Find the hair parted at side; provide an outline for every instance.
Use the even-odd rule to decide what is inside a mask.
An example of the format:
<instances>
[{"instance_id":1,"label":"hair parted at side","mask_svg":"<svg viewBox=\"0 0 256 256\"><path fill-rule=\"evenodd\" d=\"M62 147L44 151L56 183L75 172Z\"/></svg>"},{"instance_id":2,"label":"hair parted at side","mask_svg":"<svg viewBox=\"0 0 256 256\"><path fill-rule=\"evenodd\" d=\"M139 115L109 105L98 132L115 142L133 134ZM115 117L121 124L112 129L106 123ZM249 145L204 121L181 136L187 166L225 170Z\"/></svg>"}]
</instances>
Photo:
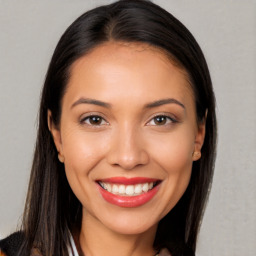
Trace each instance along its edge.
<instances>
[{"instance_id":1,"label":"hair parted at side","mask_svg":"<svg viewBox=\"0 0 256 256\"><path fill-rule=\"evenodd\" d=\"M39 114L38 132L26 203L24 213L22 229L25 233L25 240L20 255L26 255L33 248L38 248L44 256L59 255L68 256L70 230L80 228L82 215L82 208L80 203L73 193L67 181L63 165L58 160L58 155L47 122L47 110L51 111L54 124L58 126L60 121L62 100L70 74L70 67L76 60L85 55L99 45L108 41L134 42L145 43L161 49L165 52L187 72L195 98L198 123L203 122L207 112L206 127L206 134L201 159L193 163L192 176L186 192L177 204L159 224L154 245L158 249L165 247L169 249L173 256L192 255L195 251L198 232L212 180L215 159L217 131L216 127L215 100L210 76L204 56L197 42L185 26L169 13L157 5L145 0L123 0L108 5L95 8L83 14L65 31L57 45L50 63L42 92Z\"/></svg>"}]
</instances>

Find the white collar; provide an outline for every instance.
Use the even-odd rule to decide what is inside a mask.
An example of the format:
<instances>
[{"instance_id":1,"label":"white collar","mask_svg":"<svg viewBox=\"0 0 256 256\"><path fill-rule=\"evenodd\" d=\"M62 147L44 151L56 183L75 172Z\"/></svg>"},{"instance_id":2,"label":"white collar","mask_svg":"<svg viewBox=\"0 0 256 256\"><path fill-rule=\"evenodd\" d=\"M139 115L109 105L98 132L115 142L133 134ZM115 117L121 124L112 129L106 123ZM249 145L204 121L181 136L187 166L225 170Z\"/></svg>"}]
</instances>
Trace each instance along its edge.
<instances>
[{"instance_id":1,"label":"white collar","mask_svg":"<svg viewBox=\"0 0 256 256\"><path fill-rule=\"evenodd\" d=\"M70 235L70 240L71 248L69 248L68 252L69 250L69 256L79 256L75 243L73 237L71 233Z\"/></svg>"},{"instance_id":2,"label":"white collar","mask_svg":"<svg viewBox=\"0 0 256 256\"><path fill-rule=\"evenodd\" d=\"M70 240L71 248L68 249L69 255L70 256L79 256L74 240L72 235L70 232ZM160 256L161 255L171 256L171 255L167 249L162 249L159 254L156 254Z\"/></svg>"}]
</instances>

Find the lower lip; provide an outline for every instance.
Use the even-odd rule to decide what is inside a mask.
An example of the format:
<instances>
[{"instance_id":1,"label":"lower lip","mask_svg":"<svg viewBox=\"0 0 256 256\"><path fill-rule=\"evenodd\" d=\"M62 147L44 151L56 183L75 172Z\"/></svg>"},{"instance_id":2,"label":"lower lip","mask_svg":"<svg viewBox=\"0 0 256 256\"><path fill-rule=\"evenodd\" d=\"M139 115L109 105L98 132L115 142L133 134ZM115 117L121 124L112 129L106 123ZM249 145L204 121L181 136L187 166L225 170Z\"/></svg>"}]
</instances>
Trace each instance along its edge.
<instances>
[{"instance_id":1,"label":"lower lip","mask_svg":"<svg viewBox=\"0 0 256 256\"><path fill-rule=\"evenodd\" d=\"M140 195L134 196L122 196L113 194L104 189L99 185L99 190L103 198L108 202L117 206L126 208L130 208L137 207L141 206L145 204L153 198L157 192L159 188L159 185L155 186L154 188L147 192Z\"/></svg>"}]
</instances>

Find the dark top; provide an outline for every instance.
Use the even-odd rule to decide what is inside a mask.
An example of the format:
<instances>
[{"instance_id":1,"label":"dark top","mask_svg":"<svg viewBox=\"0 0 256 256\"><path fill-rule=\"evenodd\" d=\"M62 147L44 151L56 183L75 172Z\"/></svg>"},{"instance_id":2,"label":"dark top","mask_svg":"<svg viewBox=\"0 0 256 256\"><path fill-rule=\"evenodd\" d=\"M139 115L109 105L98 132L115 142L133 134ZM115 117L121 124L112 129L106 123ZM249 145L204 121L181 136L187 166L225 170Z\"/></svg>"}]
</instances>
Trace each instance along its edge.
<instances>
[{"instance_id":1,"label":"dark top","mask_svg":"<svg viewBox=\"0 0 256 256\"><path fill-rule=\"evenodd\" d=\"M0 256L18 256L19 254L19 250L25 237L23 232L19 231L12 234L6 238L2 240L0 240ZM194 256L194 253L190 250L184 250L184 248L181 250L177 250L176 254L175 252L169 254L168 250L164 249L159 253L159 256L167 256L171 255L184 256ZM27 253L28 256L31 254L29 253ZM40 255L36 253L35 255Z\"/></svg>"},{"instance_id":2,"label":"dark top","mask_svg":"<svg viewBox=\"0 0 256 256\"><path fill-rule=\"evenodd\" d=\"M18 254L19 249L21 246L24 239L24 234L21 232L15 232L6 238L2 240L0 240L0 256L17 256Z\"/></svg>"}]
</instances>

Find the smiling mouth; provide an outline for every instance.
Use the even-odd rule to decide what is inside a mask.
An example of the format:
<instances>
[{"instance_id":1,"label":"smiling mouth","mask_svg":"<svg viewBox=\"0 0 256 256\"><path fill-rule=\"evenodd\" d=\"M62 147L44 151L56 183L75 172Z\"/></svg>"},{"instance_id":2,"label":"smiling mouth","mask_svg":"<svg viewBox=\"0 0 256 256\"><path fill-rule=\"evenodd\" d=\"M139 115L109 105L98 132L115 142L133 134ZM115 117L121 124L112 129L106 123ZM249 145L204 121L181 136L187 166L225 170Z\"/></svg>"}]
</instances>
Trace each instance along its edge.
<instances>
[{"instance_id":1,"label":"smiling mouth","mask_svg":"<svg viewBox=\"0 0 256 256\"><path fill-rule=\"evenodd\" d=\"M148 192L151 190L161 182L159 181L154 181L135 184L134 185L132 184L127 185L125 184L112 183L100 181L98 181L98 184L105 190L115 195L126 196L137 196Z\"/></svg>"},{"instance_id":2,"label":"smiling mouth","mask_svg":"<svg viewBox=\"0 0 256 256\"><path fill-rule=\"evenodd\" d=\"M151 200L157 193L160 187L161 180L151 178L141 177L126 178L124 177L113 177L108 179L98 180L96 182L98 185L99 191L105 201L120 207L124 207L129 208L142 206Z\"/></svg>"}]
</instances>

